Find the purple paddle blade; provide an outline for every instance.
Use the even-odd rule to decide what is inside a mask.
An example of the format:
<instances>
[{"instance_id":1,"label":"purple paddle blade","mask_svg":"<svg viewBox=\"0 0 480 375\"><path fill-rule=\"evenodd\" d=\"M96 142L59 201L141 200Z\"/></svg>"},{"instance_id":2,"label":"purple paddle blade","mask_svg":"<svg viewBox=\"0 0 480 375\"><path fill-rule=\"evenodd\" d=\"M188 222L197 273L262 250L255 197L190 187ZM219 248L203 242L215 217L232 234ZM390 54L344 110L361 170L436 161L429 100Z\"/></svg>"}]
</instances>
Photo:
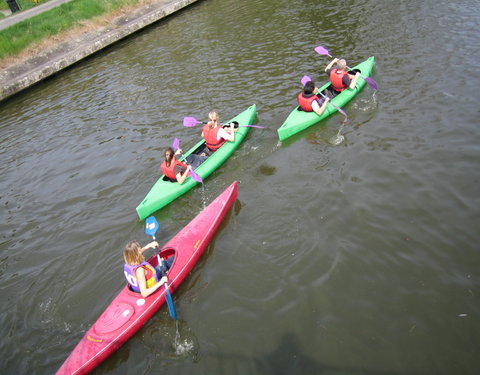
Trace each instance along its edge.
<instances>
[{"instance_id":1,"label":"purple paddle blade","mask_svg":"<svg viewBox=\"0 0 480 375\"><path fill-rule=\"evenodd\" d=\"M306 83L310 81L312 81L311 77L307 76L309 75L304 75L302 79L301 78L301 83L304 87Z\"/></svg>"},{"instance_id":2,"label":"purple paddle blade","mask_svg":"<svg viewBox=\"0 0 480 375\"><path fill-rule=\"evenodd\" d=\"M326 55L332 57L330 54L329 50L322 46L318 46L314 48L315 52L322 55Z\"/></svg>"},{"instance_id":3,"label":"purple paddle blade","mask_svg":"<svg viewBox=\"0 0 480 375\"><path fill-rule=\"evenodd\" d=\"M200 183L204 182L203 181L201 177L192 170L190 170L190 175L192 179Z\"/></svg>"},{"instance_id":4,"label":"purple paddle blade","mask_svg":"<svg viewBox=\"0 0 480 375\"><path fill-rule=\"evenodd\" d=\"M364 78L368 85L369 84L374 90L378 90L378 85L374 79L369 77L364 77Z\"/></svg>"},{"instance_id":5,"label":"purple paddle blade","mask_svg":"<svg viewBox=\"0 0 480 375\"><path fill-rule=\"evenodd\" d=\"M174 151L177 151L180 147L180 142L178 138L175 138L172 143L172 149L173 147Z\"/></svg>"},{"instance_id":6,"label":"purple paddle blade","mask_svg":"<svg viewBox=\"0 0 480 375\"><path fill-rule=\"evenodd\" d=\"M188 127L192 127L198 124L202 122L196 120L196 118L192 117L184 117L183 124L183 126Z\"/></svg>"}]
</instances>

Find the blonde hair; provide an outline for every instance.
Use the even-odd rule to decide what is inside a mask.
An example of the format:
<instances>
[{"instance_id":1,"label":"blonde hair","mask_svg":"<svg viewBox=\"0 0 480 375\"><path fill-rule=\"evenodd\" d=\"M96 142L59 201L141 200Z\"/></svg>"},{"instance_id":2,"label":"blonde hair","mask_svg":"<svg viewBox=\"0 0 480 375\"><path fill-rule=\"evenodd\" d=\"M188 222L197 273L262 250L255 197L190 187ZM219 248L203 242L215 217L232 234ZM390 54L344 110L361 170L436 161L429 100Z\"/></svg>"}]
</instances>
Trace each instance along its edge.
<instances>
[{"instance_id":1,"label":"blonde hair","mask_svg":"<svg viewBox=\"0 0 480 375\"><path fill-rule=\"evenodd\" d=\"M136 241L130 241L125 247L123 251L123 255L125 260L125 263L129 265L134 265L139 264L145 260L144 256L140 253L141 248L140 244Z\"/></svg>"},{"instance_id":2,"label":"blonde hair","mask_svg":"<svg viewBox=\"0 0 480 375\"><path fill-rule=\"evenodd\" d=\"M344 59L340 59L336 62L338 69L343 70L346 68L346 60Z\"/></svg>"},{"instance_id":3,"label":"blonde hair","mask_svg":"<svg viewBox=\"0 0 480 375\"><path fill-rule=\"evenodd\" d=\"M212 111L210 112L209 112L208 116L210 120L209 122L209 126L212 128L216 125L219 119L218 113L216 111Z\"/></svg>"}]
</instances>

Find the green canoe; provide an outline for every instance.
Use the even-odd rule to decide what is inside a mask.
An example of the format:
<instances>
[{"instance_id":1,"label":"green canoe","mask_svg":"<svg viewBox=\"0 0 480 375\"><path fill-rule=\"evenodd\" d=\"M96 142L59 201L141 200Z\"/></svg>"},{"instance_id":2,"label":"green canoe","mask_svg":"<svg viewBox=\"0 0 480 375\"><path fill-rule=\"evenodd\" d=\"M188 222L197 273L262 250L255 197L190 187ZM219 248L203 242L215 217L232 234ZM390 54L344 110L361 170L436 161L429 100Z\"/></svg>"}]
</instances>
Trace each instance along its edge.
<instances>
[{"instance_id":1,"label":"green canoe","mask_svg":"<svg viewBox=\"0 0 480 375\"><path fill-rule=\"evenodd\" d=\"M337 110L333 105L329 103L322 115L318 115L314 112L305 112L300 110L298 106L292 111L285 121L277 131L278 133L279 140L282 141L303 130L317 123L337 111ZM357 82L355 89L347 89L340 93L331 101L339 107L343 107L348 102L364 87L366 83L364 79L360 77ZM359 69L363 76L368 77L371 75L375 62L375 58L372 56L363 62L352 68L353 69ZM324 90L330 85L330 81L320 88L320 92Z\"/></svg>"},{"instance_id":2,"label":"green canoe","mask_svg":"<svg viewBox=\"0 0 480 375\"><path fill-rule=\"evenodd\" d=\"M171 182L164 179L163 174L154 185L144 199L135 209L141 221L154 212L165 206L194 187L198 183L189 176L182 185L177 182ZM195 173L204 180L226 160L242 142L251 127L246 127L240 126L236 132L234 142L227 142L224 144L198 167L195 169ZM256 117L256 105L254 104L246 110L227 122L237 121L241 125L248 125L252 124ZM205 142L203 139L184 154L185 157L193 153L197 153L205 148Z\"/></svg>"}]
</instances>

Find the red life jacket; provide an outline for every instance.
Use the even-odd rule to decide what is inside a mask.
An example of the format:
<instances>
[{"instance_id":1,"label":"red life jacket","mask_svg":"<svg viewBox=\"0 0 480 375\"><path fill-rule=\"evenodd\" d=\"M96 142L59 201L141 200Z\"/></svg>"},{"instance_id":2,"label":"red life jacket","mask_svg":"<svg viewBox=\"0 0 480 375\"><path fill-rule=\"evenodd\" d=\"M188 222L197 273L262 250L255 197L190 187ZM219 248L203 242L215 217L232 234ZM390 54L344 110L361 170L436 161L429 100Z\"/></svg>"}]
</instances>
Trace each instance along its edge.
<instances>
[{"instance_id":1,"label":"red life jacket","mask_svg":"<svg viewBox=\"0 0 480 375\"><path fill-rule=\"evenodd\" d=\"M161 169L165 176L173 180L176 180L177 178L174 171L175 166L178 165L186 169L187 165L175 159L173 159L169 167L166 165L166 161L164 161L161 165Z\"/></svg>"},{"instance_id":2,"label":"red life jacket","mask_svg":"<svg viewBox=\"0 0 480 375\"><path fill-rule=\"evenodd\" d=\"M214 129L210 128L208 124L203 126L203 135L206 142L207 147L212 151L215 151L223 145L226 141L226 140L222 138L223 139L218 140L217 137L218 131L222 128L218 126L217 125Z\"/></svg>"},{"instance_id":3,"label":"red life jacket","mask_svg":"<svg viewBox=\"0 0 480 375\"><path fill-rule=\"evenodd\" d=\"M313 110L312 105L313 101L317 100L318 104L320 105L317 95L313 94L310 95L312 96L307 96L302 92L300 92L297 97L297 99L298 103L302 110L308 112L312 112Z\"/></svg>"},{"instance_id":4,"label":"red life jacket","mask_svg":"<svg viewBox=\"0 0 480 375\"><path fill-rule=\"evenodd\" d=\"M340 92L345 90L348 86L346 86L343 82L343 78L346 74L348 77L348 73L344 70L339 70L335 68L331 70L330 75L330 80L332 84L333 89L336 91Z\"/></svg>"}]
</instances>

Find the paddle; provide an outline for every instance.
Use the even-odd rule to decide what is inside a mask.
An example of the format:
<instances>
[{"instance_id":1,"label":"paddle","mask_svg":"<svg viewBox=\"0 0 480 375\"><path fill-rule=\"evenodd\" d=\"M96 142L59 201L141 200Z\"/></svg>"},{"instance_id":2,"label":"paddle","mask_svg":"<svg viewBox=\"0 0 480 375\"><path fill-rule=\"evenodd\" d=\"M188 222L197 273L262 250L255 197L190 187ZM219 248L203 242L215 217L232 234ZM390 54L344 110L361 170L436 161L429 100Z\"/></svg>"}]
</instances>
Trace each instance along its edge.
<instances>
[{"instance_id":1,"label":"paddle","mask_svg":"<svg viewBox=\"0 0 480 375\"><path fill-rule=\"evenodd\" d=\"M190 175L192 179L200 183L203 183L203 179L191 169L190 170ZM178 138L175 138L172 143L172 147L176 152L180 147L180 142ZM184 158L185 162L187 161L186 158Z\"/></svg>"},{"instance_id":2,"label":"paddle","mask_svg":"<svg viewBox=\"0 0 480 375\"><path fill-rule=\"evenodd\" d=\"M329 103L338 110L341 114L345 116L346 117L345 121L348 118L347 113L341 108L332 102L330 101ZM303 86L308 82L312 80L308 75L304 75L304 76L301 80L301 82ZM322 97L326 99L327 97L323 94L320 92L318 92Z\"/></svg>"},{"instance_id":3,"label":"paddle","mask_svg":"<svg viewBox=\"0 0 480 375\"><path fill-rule=\"evenodd\" d=\"M326 55L332 58L334 57L330 54L329 50L322 46L318 46L314 48L315 52L321 55ZM374 90L378 90L378 85L374 79L369 77L366 77L360 74L360 75ZM347 66L348 69L351 70L353 69Z\"/></svg>"},{"instance_id":4,"label":"paddle","mask_svg":"<svg viewBox=\"0 0 480 375\"><path fill-rule=\"evenodd\" d=\"M183 126L188 127L192 127L197 125L198 124L207 124L206 122L198 121L196 118L192 117L184 117L183 124ZM244 127L264 128L266 128L264 126L254 125L238 125ZM225 124L219 124L222 125L227 125Z\"/></svg>"},{"instance_id":5,"label":"paddle","mask_svg":"<svg viewBox=\"0 0 480 375\"><path fill-rule=\"evenodd\" d=\"M145 233L152 237L155 242L155 234L159 228L159 224L154 216L151 216L146 219L145 224ZM175 306L170 292L168 286L167 282L164 283L166 294L165 292L165 297L170 315L172 319L177 320L177 315ZM162 260L157 252L157 258L159 266L162 264Z\"/></svg>"}]
</instances>

